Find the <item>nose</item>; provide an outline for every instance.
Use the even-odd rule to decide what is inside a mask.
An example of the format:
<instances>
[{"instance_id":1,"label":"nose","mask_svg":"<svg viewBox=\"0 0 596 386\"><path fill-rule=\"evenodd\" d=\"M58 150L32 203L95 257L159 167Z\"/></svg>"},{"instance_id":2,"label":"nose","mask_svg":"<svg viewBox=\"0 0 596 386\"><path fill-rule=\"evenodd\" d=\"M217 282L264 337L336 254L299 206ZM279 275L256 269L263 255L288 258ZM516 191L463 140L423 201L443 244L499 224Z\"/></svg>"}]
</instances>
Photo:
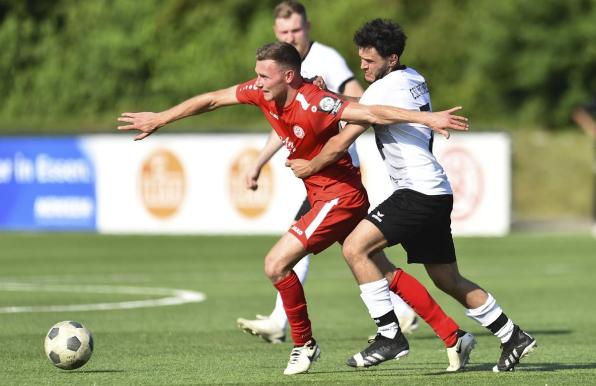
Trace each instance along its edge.
<instances>
[{"instance_id":1,"label":"nose","mask_svg":"<svg viewBox=\"0 0 596 386\"><path fill-rule=\"evenodd\" d=\"M367 65L366 61L362 60L361 59L360 66L361 70L366 70L368 66Z\"/></svg>"},{"instance_id":2,"label":"nose","mask_svg":"<svg viewBox=\"0 0 596 386\"><path fill-rule=\"evenodd\" d=\"M291 44L295 43L295 38L294 34L290 32L285 37L285 43Z\"/></svg>"}]
</instances>

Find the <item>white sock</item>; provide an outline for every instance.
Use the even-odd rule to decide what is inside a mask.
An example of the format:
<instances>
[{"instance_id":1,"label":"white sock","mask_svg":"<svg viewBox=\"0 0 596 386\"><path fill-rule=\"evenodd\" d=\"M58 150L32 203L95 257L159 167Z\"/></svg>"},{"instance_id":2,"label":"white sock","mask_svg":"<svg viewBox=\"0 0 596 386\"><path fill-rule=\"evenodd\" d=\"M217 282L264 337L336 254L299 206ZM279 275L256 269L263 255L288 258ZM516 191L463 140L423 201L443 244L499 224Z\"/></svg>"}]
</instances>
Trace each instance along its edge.
<instances>
[{"instance_id":1,"label":"white sock","mask_svg":"<svg viewBox=\"0 0 596 386\"><path fill-rule=\"evenodd\" d=\"M400 297L392 291L389 291L391 302L393 306L396 316L400 319L405 319L410 318L416 314L411 307Z\"/></svg>"},{"instance_id":2,"label":"white sock","mask_svg":"<svg viewBox=\"0 0 596 386\"><path fill-rule=\"evenodd\" d=\"M391 301L388 281L384 278L380 280L360 285L361 294L360 295L368 310L370 315L377 324L379 319L379 318L393 311L393 305ZM378 326L378 333L389 338L393 339L399 330L399 326L393 322L392 323L380 326Z\"/></svg>"},{"instance_id":3,"label":"white sock","mask_svg":"<svg viewBox=\"0 0 596 386\"><path fill-rule=\"evenodd\" d=\"M270 316L283 330L287 327L288 320L284 309L282 300L279 291L277 294L275 306ZM306 254L293 268L293 269L297 275L300 282L303 284L305 283L307 277L309 266L310 256Z\"/></svg>"},{"instance_id":4,"label":"white sock","mask_svg":"<svg viewBox=\"0 0 596 386\"><path fill-rule=\"evenodd\" d=\"M503 313L501 308L491 294L487 294L488 297L485 303L481 306L474 309L468 309L465 314L479 323L484 327L487 327L497 320ZM508 319L504 326L496 332L492 333L496 336L499 337L502 343L504 343L509 340L513 331L514 325L510 318Z\"/></svg>"},{"instance_id":5,"label":"white sock","mask_svg":"<svg viewBox=\"0 0 596 386\"><path fill-rule=\"evenodd\" d=\"M507 323L496 333L494 335L500 338L501 342L502 343L506 343L511 337L513 332L514 326L514 324L511 319L508 319Z\"/></svg>"}]
</instances>

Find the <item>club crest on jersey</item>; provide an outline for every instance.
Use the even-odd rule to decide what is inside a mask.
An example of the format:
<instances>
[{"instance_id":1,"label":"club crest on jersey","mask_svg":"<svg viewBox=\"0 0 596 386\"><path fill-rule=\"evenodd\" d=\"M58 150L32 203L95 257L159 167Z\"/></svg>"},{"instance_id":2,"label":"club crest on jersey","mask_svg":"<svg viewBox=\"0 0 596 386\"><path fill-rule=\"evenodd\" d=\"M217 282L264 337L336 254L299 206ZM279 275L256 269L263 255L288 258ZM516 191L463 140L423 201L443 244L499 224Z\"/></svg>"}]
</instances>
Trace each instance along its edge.
<instances>
[{"instance_id":1,"label":"club crest on jersey","mask_svg":"<svg viewBox=\"0 0 596 386\"><path fill-rule=\"evenodd\" d=\"M331 97L323 97L319 103L319 109L324 112L331 113L329 114L335 115L341 106L343 102L339 99L335 99Z\"/></svg>"},{"instance_id":2,"label":"club crest on jersey","mask_svg":"<svg viewBox=\"0 0 596 386\"><path fill-rule=\"evenodd\" d=\"M300 126L296 125L293 127L293 131L296 137L301 138L303 138L305 134L304 130Z\"/></svg>"}]
</instances>

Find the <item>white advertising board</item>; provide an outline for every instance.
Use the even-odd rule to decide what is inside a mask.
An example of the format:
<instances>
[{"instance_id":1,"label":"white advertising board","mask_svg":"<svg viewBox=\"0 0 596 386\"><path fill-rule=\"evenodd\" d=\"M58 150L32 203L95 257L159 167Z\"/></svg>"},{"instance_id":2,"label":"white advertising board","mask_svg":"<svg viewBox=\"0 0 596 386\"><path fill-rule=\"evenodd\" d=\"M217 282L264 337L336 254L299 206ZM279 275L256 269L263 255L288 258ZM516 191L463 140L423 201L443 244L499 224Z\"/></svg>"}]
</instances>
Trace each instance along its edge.
<instances>
[{"instance_id":1,"label":"white advertising board","mask_svg":"<svg viewBox=\"0 0 596 386\"><path fill-rule=\"evenodd\" d=\"M104 233L263 234L278 234L287 230L305 196L304 186L284 165L286 150L280 151L262 171L259 188L255 193L244 188L244 175L268 137L264 134L184 135L157 134L143 141L133 142L130 137L121 135L91 136L81 138L82 146L95 165L97 206L96 213L97 230ZM452 226L454 235L503 235L508 233L510 222L511 188L510 141L508 136L500 133L455 134L448 140L435 135L434 153L446 170L454 191L454 205ZM372 134L367 133L357 141L364 180L373 208L391 194L392 188Z\"/></svg>"},{"instance_id":2,"label":"white advertising board","mask_svg":"<svg viewBox=\"0 0 596 386\"><path fill-rule=\"evenodd\" d=\"M96 161L98 207L97 212L97 230L106 233L189 233L212 234L276 234L288 229L295 214L305 197L305 190L300 180L296 179L288 168L284 167L285 151L280 151L263 170L259 180L260 186L256 192L244 189L244 173L267 140L267 135L166 135L160 134L138 142L134 142L127 136L106 136L88 137L86 144L87 150Z\"/></svg>"}]
</instances>

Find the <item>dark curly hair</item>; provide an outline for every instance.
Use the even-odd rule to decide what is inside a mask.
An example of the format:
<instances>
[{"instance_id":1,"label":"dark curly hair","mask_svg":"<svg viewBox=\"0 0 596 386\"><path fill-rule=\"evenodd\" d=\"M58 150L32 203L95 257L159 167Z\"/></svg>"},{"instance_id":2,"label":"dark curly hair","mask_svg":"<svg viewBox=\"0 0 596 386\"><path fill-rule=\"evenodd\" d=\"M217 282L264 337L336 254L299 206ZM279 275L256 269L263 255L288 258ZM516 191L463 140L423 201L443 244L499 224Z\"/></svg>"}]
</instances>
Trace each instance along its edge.
<instances>
[{"instance_id":1,"label":"dark curly hair","mask_svg":"<svg viewBox=\"0 0 596 386\"><path fill-rule=\"evenodd\" d=\"M403 31L400 25L389 20L385 20L378 18L365 23L355 34L353 40L356 45L362 48L368 48L372 47L376 49L381 56L385 58L393 54L401 56L404 51L407 37Z\"/></svg>"}]
</instances>

